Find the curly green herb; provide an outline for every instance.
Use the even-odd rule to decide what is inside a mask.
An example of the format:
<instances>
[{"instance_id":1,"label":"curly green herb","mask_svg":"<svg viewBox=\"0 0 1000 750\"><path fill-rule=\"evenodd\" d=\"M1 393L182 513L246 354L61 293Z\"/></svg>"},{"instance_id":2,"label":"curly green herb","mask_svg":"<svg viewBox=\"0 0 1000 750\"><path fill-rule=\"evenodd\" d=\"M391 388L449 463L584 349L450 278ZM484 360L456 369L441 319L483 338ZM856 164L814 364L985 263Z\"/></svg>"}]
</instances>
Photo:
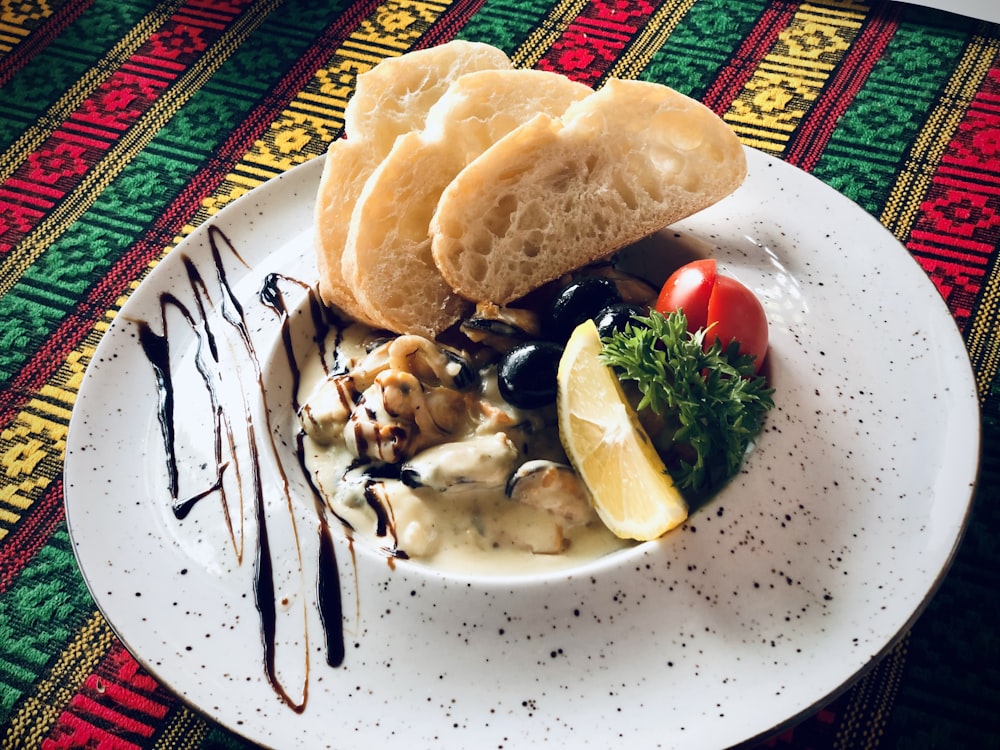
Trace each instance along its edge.
<instances>
[{"instance_id":1,"label":"curly green herb","mask_svg":"<svg viewBox=\"0 0 1000 750\"><path fill-rule=\"evenodd\" d=\"M664 421L664 426L655 439L674 480L682 490L701 493L718 486L737 472L749 445L761 428L766 414L773 406L772 391L763 378L754 374L753 358L740 353L735 341L724 349L717 339L708 349L703 346L707 330L688 332L686 316L680 311L665 315L653 310L648 317L638 316L622 330L602 339L602 360L614 368L622 382L633 381L639 392L638 410L648 409Z\"/></svg>"}]
</instances>

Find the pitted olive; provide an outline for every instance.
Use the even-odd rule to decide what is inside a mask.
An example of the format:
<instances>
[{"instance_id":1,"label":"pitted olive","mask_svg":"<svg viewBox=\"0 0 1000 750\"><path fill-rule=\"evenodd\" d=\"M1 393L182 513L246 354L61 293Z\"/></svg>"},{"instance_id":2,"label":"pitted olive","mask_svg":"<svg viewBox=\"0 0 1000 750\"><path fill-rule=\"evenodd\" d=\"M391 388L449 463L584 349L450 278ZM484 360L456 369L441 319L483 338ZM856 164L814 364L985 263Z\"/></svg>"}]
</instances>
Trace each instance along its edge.
<instances>
[{"instance_id":1,"label":"pitted olive","mask_svg":"<svg viewBox=\"0 0 1000 750\"><path fill-rule=\"evenodd\" d=\"M623 331L629 322L634 326L640 325L633 318L637 316L648 316L649 308L638 305L625 303L618 303L606 307L597 314L594 319L598 329L599 334L602 338L610 336L614 333Z\"/></svg>"},{"instance_id":2,"label":"pitted olive","mask_svg":"<svg viewBox=\"0 0 1000 750\"><path fill-rule=\"evenodd\" d=\"M619 290L613 281L600 277L588 277L570 283L559 292L553 300L543 324L546 337L554 341L564 343L577 325L584 321L595 317L601 310L610 305L620 303L621 297Z\"/></svg>"},{"instance_id":3,"label":"pitted olive","mask_svg":"<svg viewBox=\"0 0 1000 750\"><path fill-rule=\"evenodd\" d=\"M556 396L558 364L563 350L561 345L547 341L533 341L519 344L506 351L498 363L497 372L499 393L504 400L515 407L529 409L538 408L554 402Z\"/></svg>"}]
</instances>

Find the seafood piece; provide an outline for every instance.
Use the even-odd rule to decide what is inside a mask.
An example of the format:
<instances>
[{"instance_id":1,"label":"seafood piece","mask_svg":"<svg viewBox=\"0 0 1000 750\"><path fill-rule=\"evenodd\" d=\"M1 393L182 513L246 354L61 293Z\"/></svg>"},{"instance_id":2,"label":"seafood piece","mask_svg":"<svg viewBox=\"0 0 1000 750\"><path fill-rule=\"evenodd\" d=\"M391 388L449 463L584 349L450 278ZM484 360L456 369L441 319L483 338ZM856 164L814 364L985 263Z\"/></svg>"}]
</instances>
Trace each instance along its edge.
<instances>
[{"instance_id":1,"label":"seafood piece","mask_svg":"<svg viewBox=\"0 0 1000 750\"><path fill-rule=\"evenodd\" d=\"M384 493L390 511L394 533L396 550L404 552L408 557L426 557L432 555L439 548L440 540L434 520L434 514L425 501L410 488L395 481Z\"/></svg>"},{"instance_id":2,"label":"seafood piece","mask_svg":"<svg viewBox=\"0 0 1000 750\"><path fill-rule=\"evenodd\" d=\"M321 381L299 411L300 424L307 435L320 445L329 446L342 436L344 427L348 420L358 396L353 379L348 376L336 376Z\"/></svg>"},{"instance_id":3,"label":"seafood piece","mask_svg":"<svg viewBox=\"0 0 1000 750\"><path fill-rule=\"evenodd\" d=\"M443 385L462 390L470 388L478 384L478 375L476 371L461 354L449 348L441 346L426 338L415 335L401 335L387 343L387 350L390 368L405 371L413 374L422 382L429 385Z\"/></svg>"},{"instance_id":4,"label":"seafood piece","mask_svg":"<svg viewBox=\"0 0 1000 750\"><path fill-rule=\"evenodd\" d=\"M343 430L345 445L354 456L390 463L397 463L427 447L450 439L468 421L469 409L465 395L455 390L440 385L427 390L416 376L408 372L395 369L385 369L376 375L372 384L362 393Z\"/></svg>"},{"instance_id":5,"label":"seafood piece","mask_svg":"<svg viewBox=\"0 0 1000 750\"><path fill-rule=\"evenodd\" d=\"M460 325L460 329L471 341L485 345L498 351L505 351L517 343L536 338L540 335L540 325L537 313L528 309L499 306L493 303L478 303L475 312Z\"/></svg>"},{"instance_id":6,"label":"seafood piece","mask_svg":"<svg viewBox=\"0 0 1000 750\"><path fill-rule=\"evenodd\" d=\"M582 481L573 469L568 465L547 460L537 459L523 463L510 477L506 485L506 495L515 501L547 512L558 518L566 529L586 524L595 517L589 495Z\"/></svg>"},{"instance_id":7,"label":"seafood piece","mask_svg":"<svg viewBox=\"0 0 1000 750\"><path fill-rule=\"evenodd\" d=\"M615 285L624 303L650 306L655 302L659 289L644 279L624 271L609 264L595 266L589 270L591 274L611 280Z\"/></svg>"},{"instance_id":8,"label":"seafood piece","mask_svg":"<svg viewBox=\"0 0 1000 750\"><path fill-rule=\"evenodd\" d=\"M518 449L505 433L494 433L476 436L464 440L439 444L423 450L404 463L401 468L400 479L410 487L424 487L447 493L481 492L503 490L518 458Z\"/></svg>"},{"instance_id":9,"label":"seafood piece","mask_svg":"<svg viewBox=\"0 0 1000 750\"><path fill-rule=\"evenodd\" d=\"M358 390L363 391L372 384L379 373L390 369L410 373L426 385L443 385L461 390L469 389L478 384L478 372L461 353L420 336L412 335L402 335L375 343L362 360L348 372L353 379Z\"/></svg>"},{"instance_id":10,"label":"seafood piece","mask_svg":"<svg viewBox=\"0 0 1000 750\"><path fill-rule=\"evenodd\" d=\"M501 516L488 517L484 516L477 518L481 531L479 541L482 548L512 547L530 551L535 554L561 554L566 550L569 542L564 533L563 525L553 516L526 505L510 504Z\"/></svg>"}]
</instances>

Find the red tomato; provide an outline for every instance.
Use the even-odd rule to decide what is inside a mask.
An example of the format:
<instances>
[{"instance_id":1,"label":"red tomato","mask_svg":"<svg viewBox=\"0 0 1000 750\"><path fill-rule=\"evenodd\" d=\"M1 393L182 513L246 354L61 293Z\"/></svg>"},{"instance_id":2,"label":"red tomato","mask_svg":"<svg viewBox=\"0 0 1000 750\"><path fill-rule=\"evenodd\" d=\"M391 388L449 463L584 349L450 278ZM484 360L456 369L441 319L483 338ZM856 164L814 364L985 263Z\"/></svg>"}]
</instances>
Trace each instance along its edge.
<instances>
[{"instance_id":1,"label":"red tomato","mask_svg":"<svg viewBox=\"0 0 1000 750\"><path fill-rule=\"evenodd\" d=\"M750 289L735 279L717 273L716 260L698 260L681 267L668 278L661 290L655 308L663 314L681 309L687 317L689 331L711 327L705 341L708 346L718 338L726 345L735 339L739 343L741 352L754 357L755 371L759 371L767 351L768 343L768 327L765 312L760 302Z\"/></svg>"},{"instance_id":2,"label":"red tomato","mask_svg":"<svg viewBox=\"0 0 1000 750\"><path fill-rule=\"evenodd\" d=\"M682 310L687 317L689 330L694 331L708 326L708 313L710 297L717 278L717 265L714 259L693 261L679 268L669 277L661 289L655 307L660 313Z\"/></svg>"}]
</instances>

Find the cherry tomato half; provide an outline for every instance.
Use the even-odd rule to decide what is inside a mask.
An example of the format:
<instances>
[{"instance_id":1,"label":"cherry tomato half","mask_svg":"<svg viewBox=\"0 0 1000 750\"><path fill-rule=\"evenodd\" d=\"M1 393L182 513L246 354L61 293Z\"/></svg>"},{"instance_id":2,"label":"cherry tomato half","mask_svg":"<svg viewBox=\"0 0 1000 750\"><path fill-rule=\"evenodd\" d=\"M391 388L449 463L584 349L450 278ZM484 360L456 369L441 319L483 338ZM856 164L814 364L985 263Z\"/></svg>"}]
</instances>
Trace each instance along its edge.
<instances>
[{"instance_id":1,"label":"cherry tomato half","mask_svg":"<svg viewBox=\"0 0 1000 750\"><path fill-rule=\"evenodd\" d=\"M741 352L754 357L755 371L759 371L767 351L768 343L768 326L763 306L751 290L734 278L718 274L715 259L693 261L678 269L668 278L661 290L655 306L658 311L665 314L681 309L687 317L689 330L694 331L712 326L705 344L712 344L717 337L726 345L735 339L739 343Z\"/></svg>"}]
</instances>

